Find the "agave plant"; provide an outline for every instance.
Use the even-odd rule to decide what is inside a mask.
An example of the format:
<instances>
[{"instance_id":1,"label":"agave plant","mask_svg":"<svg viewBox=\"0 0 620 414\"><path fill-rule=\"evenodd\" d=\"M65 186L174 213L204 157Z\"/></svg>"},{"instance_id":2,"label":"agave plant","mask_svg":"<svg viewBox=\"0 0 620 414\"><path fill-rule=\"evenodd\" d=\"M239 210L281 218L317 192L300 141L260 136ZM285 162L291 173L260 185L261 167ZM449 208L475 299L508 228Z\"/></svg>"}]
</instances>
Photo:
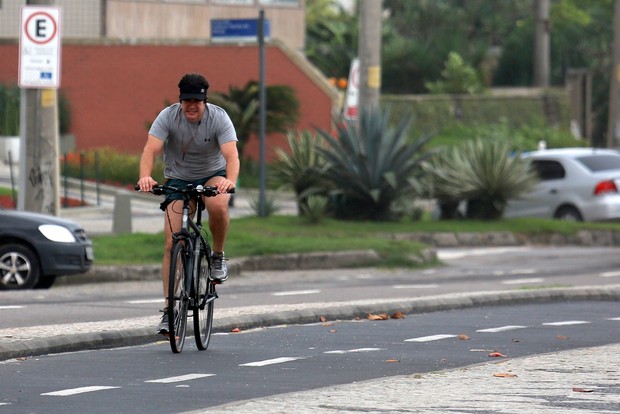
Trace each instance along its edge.
<instances>
[{"instance_id":1,"label":"agave plant","mask_svg":"<svg viewBox=\"0 0 620 414\"><path fill-rule=\"evenodd\" d=\"M439 200L467 200L467 217L473 219L499 219L503 213L508 200L521 197L532 189L538 182L538 177L530 167L528 161L522 159L519 154L512 153L509 143L501 139L475 139L456 147L445 151L440 158L426 164L424 168L429 174L429 180L433 187L433 195Z\"/></svg>"},{"instance_id":2,"label":"agave plant","mask_svg":"<svg viewBox=\"0 0 620 414\"><path fill-rule=\"evenodd\" d=\"M327 145L317 149L327 164L324 173L325 178L333 184L333 208L337 217L348 219L362 219L385 220L393 218L391 208L392 203L401 197L410 195L419 189L420 164L431 154L424 151L424 145L431 137L421 137L411 144L406 141L406 134L411 118L403 119L395 128L389 125L389 108L382 113L379 109L373 109L362 112L358 127L346 123L338 125L336 138L326 131L319 130Z\"/></svg>"},{"instance_id":3,"label":"agave plant","mask_svg":"<svg viewBox=\"0 0 620 414\"><path fill-rule=\"evenodd\" d=\"M325 193L325 184L321 175L325 162L320 156L316 148L321 146L321 136L315 136L309 131L301 131L296 134L292 133L287 133L287 138L290 152L286 152L281 148L276 148L277 162L272 165L272 171L274 176L282 185L292 187L296 195L299 215L305 215L308 210L308 199L309 195L319 193Z\"/></svg>"}]
</instances>

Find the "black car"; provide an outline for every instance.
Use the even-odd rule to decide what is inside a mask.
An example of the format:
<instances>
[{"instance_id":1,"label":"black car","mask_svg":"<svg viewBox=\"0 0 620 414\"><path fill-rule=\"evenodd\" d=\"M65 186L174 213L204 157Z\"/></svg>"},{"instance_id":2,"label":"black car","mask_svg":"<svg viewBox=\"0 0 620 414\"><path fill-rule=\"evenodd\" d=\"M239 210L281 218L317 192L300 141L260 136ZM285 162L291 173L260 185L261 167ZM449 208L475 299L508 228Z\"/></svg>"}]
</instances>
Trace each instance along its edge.
<instances>
[{"instance_id":1,"label":"black car","mask_svg":"<svg viewBox=\"0 0 620 414\"><path fill-rule=\"evenodd\" d=\"M85 273L90 269L94 258L92 244L81 227L72 221L41 214L20 211L0 209L0 290L42 288L49 288L54 282L57 276Z\"/></svg>"}]
</instances>

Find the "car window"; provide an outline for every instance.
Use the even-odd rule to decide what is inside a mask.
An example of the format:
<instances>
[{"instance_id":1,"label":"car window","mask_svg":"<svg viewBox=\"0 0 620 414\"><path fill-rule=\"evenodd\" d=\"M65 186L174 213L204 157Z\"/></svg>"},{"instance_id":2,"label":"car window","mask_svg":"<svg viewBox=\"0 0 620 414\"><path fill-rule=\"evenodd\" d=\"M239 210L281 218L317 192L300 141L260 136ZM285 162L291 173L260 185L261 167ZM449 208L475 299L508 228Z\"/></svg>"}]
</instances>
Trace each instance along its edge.
<instances>
[{"instance_id":1,"label":"car window","mask_svg":"<svg viewBox=\"0 0 620 414\"><path fill-rule=\"evenodd\" d=\"M591 171L594 172L620 169L620 156L610 155L592 155L588 156L580 157L577 160L583 164L587 168Z\"/></svg>"},{"instance_id":2,"label":"car window","mask_svg":"<svg viewBox=\"0 0 620 414\"><path fill-rule=\"evenodd\" d=\"M560 179L565 177L565 170L561 163L556 161L548 160L533 160L531 164L532 168L536 171L541 181L549 180Z\"/></svg>"}]
</instances>

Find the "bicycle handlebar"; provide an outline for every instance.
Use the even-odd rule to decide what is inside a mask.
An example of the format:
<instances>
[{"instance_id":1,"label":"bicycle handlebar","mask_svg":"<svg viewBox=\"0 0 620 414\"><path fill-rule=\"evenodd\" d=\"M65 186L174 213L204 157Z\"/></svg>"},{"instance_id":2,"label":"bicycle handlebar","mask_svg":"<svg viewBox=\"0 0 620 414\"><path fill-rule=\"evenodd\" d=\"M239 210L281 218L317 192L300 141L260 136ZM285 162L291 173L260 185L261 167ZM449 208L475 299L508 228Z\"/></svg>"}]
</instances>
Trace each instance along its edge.
<instances>
[{"instance_id":1,"label":"bicycle handlebar","mask_svg":"<svg viewBox=\"0 0 620 414\"><path fill-rule=\"evenodd\" d=\"M163 195L165 190L170 192L188 195L191 197L196 197L202 195L207 197L211 197L215 196L219 194L231 194L236 192L234 188L225 193L220 193L217 189L217 187L209 186L201 186L203 185L194 186L193 184L189 184L184 188L176 187L165 185L155 185L150 192L156 195ZM140 187L137 185L134 186L135 191L141 191Z\"/></svg>"}]
</instances>

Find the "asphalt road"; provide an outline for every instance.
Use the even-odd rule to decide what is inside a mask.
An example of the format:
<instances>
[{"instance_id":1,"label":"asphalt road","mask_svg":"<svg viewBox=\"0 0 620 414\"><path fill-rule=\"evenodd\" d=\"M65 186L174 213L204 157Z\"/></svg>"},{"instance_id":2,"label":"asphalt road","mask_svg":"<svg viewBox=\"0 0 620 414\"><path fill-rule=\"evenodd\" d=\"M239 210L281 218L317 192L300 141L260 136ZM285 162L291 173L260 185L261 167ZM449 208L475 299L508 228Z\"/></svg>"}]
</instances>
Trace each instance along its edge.
<instances>
[{"instance_id":1,"label":"asphalt road","mask_svg":"<svg viewBox=\"0 0 620 414\"><path fill-rule=\"evenodd\" d=\"M455 293L473 292L537 290L552 287L602 286L620 282L620 259L615 248L585 247L550 247L529 246L479 249L440 249L437 254L444 262L443 266L421 270L369 268L291 271L265 271L244 273L241 277L233 277L219 289L220 297L216 304L217 310L237 310L245 307L264 306L290 306L298 304L319 304L371 300L396 301L400 298L418 298ZM132 318L153 318L153 325L163 305L161 282L151 280L143 282L106 283L59 286L46 290L12 292L0 291L0 332L4 329L35 326L108 321Z\"/></svg>"},{"instance_id":2,"label":"asphalt road","mask_svg":"<svg viewBox=\"0 0 620 414\"><path fill-rule=\"evenodd\" d=\"M197 351L189 340L182 355L171 354L167 343L161 342L142 346L54 355L2 363L0 369L3 385L0 390L0 413L83 413L86 406L89 413L130 412L164 413L203 410L217 412L221 404L234 404L226 409L236 413L235 406L240 401L382 378L406 375L416 375L531 355L620 342L620 310L614 302L576 302L490 307L407 315L404 319L343 321L259 329L233 334L215 335L208 351ZM349 408L361 404L365 397L363 389L350 395ZM617 387L608 391L620 394ZM496 371L506 373L498 366Z\"/></svg>"}]
</instances>

